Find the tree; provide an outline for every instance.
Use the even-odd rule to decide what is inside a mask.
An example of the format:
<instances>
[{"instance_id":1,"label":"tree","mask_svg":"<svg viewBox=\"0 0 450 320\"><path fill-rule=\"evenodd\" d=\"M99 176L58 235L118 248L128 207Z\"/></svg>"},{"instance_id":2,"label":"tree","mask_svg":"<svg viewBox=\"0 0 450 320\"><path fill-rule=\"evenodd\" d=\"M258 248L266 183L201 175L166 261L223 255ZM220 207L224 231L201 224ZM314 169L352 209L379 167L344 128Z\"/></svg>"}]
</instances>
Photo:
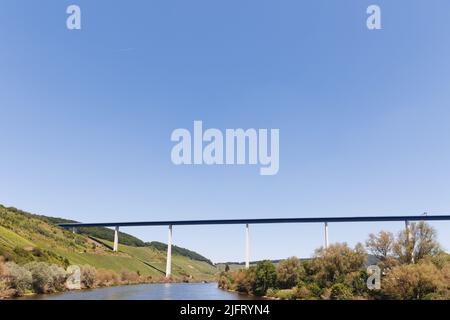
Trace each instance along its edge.
<instances>
[{"instance_id":1,"label":"tree","mask_svg":"<svg viewBox=\"0 0 450 320\"><path fill-rule=\"evenodd\" d=\"M228 264L226 264L225 267L225 272L229 272L230 270L230 268Z\"/></svg>"},{"instance_id":2,"label":"tree","mask_svg":"<svg viewBox=\"0 0 450 320\"><path fill-rule=\"evenodd\" d=\"M406 264L398 266L392 269L383 279L381 290L385 297L391 299L401 299L416 300L435 297L449 298L449 290L450 284L443 271L445 270L440 270L433 264L429 262L423 262L425 263L411 264Z\"/></svg>"},{"instance_id":3,"label":"tree","mask_svg":"<svg viewBox=\"0 0 450 320\"><path fill-rule=\"evenodd\" d=\"M280 262L277 267L277 279L279 287L285 289L294 287L298 282L301 278L304 273L303 267L299 259L295 257L291 257L287 259Z\"/></svg>"},{"instance_id":4,"label":"tree","mask_svg":"<svg viewBox=\"0 0 450 320\"><path fill-rule=\"evenodd\" d=\"M435 229L422 221L418 223L411 223L409 229L400 232L397 239L393 245L393 251L395 255L401 263L416 263L428 256L433 256L439 254L441 251L440 246L436 240L437 234Z\"/></svg>"},{"instance_id":5,"label":"tree","mask_svg":"<svg viewBox=\"0 0 450 320\"><path fill-rule=\"evenodd\" d=\"M255 274L255 279L254 283L253 292L256 295L262 296L265 295L268 289L275 286L277 277L276 273L276 269L273 263L269 260L259 261L256 267Z\"/></svg>"},{"instance_id":6,"label":"tree","mask_svg":"<svg viewBox=\"0 0 450 320\"><path fill-rule=\"evenodd\" d=\"M381 260L385 260L392 254L392 250L394 242L394 237L392 233L384 231L380 231L377 235L373 234L373 233L369 235L369 239L366 242L366 246L372 254L376 257Z\"/></svg>"},{"instance_id":7,"label":"tree","mask_svg":"<svg viewBox=\"0 0 450 320\"><path fill-rule=\"evenodd\" d=\"M378 259L378 265L382 270L389 269L398 264L397 260L395 258L393 253L393 249L395 242L395 238L393 234L385 231L381 231L377 234L370 234L369 238L366 242L366 246L370 253Z\"/></svg>"},{"instance_id":8,"label":"tree","mask_svg":"<svg viewBox=\"0 0 450 320\"><path fill-rule=\"evenodd\" d=\"M358 244L353 250L345 243L341 244L337 243L328 247L327 249L321 248L316 251L311 267L314 273L313 277L323 286L328 286L352 272L359 271L364 267L367 260L367 254L361 244Z\"/></svg>"},{"instance_id":9,"label":"tree","mask_svg":"<svg viewBox=\"0 0 450 320\"><path fill-rule=\"evenodd\" d=\"M235 286L235 289L240 292L250 293L252 291L255 284L256 278L256 271L255 267L252 267L246 270L240 270L234 273L232 273Z\"/></svg>"}]
</instances>

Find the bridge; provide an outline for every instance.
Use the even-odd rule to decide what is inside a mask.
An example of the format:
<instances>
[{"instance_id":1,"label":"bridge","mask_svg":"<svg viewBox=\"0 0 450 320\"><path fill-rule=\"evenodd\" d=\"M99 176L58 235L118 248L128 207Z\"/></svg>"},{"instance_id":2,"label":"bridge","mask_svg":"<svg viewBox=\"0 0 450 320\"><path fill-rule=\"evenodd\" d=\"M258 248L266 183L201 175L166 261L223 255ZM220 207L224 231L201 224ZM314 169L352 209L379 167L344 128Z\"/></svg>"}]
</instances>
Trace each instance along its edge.
<instances>
[{"instance_id":1,"label":"bridge","mask_svg":"<svg viewBox=\"0 0 450 320\"><path fill-rule=\"evenodd\" d=\"M59 224L61 228L71 229L76 233L76 228L83 227L110 227L114 228L114 240L113 251L118 251L119 235L119 227L126 227L157 226L168 226L168 241L166 269L166 277L170 277L171 273L171 256L172 242L173 226L202 225L245 225L246 243L246 248L245 267L249 269L250 261L250 244L249 225L254 224L272 224L295 223L324 223L324 229L325 248L328 248L329 244L328 228L330 223L344 223L367 222L405 222L405 227L409 235L409 223L412 221L450 221L450 215L410 215L408 216L370 216L348 217L286 218L241 219L209 220L189 220L167 221L120 222L94 223L67 223Z\"/></svg>"}]
</instances>

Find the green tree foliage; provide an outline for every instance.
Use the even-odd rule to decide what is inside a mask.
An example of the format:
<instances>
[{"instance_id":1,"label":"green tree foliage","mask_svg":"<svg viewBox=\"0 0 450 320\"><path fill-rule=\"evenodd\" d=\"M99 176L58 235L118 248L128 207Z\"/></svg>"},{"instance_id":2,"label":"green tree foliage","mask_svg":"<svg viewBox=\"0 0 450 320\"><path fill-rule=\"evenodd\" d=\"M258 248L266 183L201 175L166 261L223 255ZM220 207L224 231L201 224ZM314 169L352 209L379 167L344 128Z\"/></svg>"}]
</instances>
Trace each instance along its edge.
<instances>
[{"instance_id":1,"label":"green tree foliage","mask_svg":"<svg viewBox=\"0 0 450 320\"><path fill-rule=\"evenodd\" d=\"M277 277L276 273L276 269L274 265L271 261L267 260L262 261L258 262L255 271L255 280L253 288L253 293L256 295L261 296L265 295L268 289L275 286Z\"/></svg>"},{"instance_id":2,"label":"green tree foliage","mask_svg":"<svg viewBox=\"0 0 450 320\"><path fill-rule=\"evenodd\" d=\"M248 270L222 273L219 283L220 287L243 292L251 292L257 295L265 295L280 299L334 299L338 300L355 299L450 299L450 255L441 251L436 239L436 231L424 223L411 224L411 233L408 240L402 231L396 240L392 234L383 231L375 235L371 234L366 242L367 249L374 255L382 269L381 289L372 291L367 288L368 275L366 270L368 258L367 254L360 243L353 249L344 244L333 244L326 249L322 248L318 249L312 259L300 262L295 257L280 262L276 269L270 261L263 261ZM408 258L408 248L411 252Z\"/></svg>"},{"instance_id":3,"label":"green tree foliage","mask_svg":"<svg viewBox=\"0 0 450 320\"><path fill-rule=\"evenodd\" d=\"M300 281L295 289L295 296L297 299L304 300L313 300L320 299L322 294L323 290L316 282L306 283L302 281Z\"/></svg>"},{"instance_id":4,"label":"green tree foliage","mask_svg":"<svg viewBox=\"0 0 450 320\"><path fill-rule=\"evenodd\" d=\"M34 214L20 210L16 208L12 207L7 208L0 205L0 209L7 211L13 215L14 215L15 219L9 226L13 226L22 217L26 219L40 220L42 222L54 225L65 223L78 223L76 221L60 218ZM97 238L110 241L114 241L114 231L110 229L106 228L98 227L93 227L91 228L78 228L77 231L78 233ZM122 244L132 246L139 246L141 247L145 245L143 241L135 237L125 233L119 231L119 243ZM52 236L51 232L46 233L46 228L34 228L34 231L43 234L47 236ZM33 228L32 224L29 228Z\"/></svg>"},{"instance_id":5,"label":"green tree foliage","mask_svg":"<svg viewBox=\"0 0 450 320\"><path fill-rule=\"evenodd\" d=\"M328 247L327 249L321 248L316 251L311 267L314 273L314 279L319 282L320 285L325 286L329 286L349 273L361 270L365 266L367 259L367 254L362 246L358 244L353 251L347 244L341 244L337 243Z\"/></svg>"},{"instance_id":6,"label":"green tree foliage","mask_svg":"<svg viewBox=\"0 0 450 320\"><path fill-rule=\"evenodd\" d=\"M392 233L384 231L380 231L377 235L373 234L369 234L369 238L366 242L366 246L374 256L381 260L386 259L392 255L392 250L394 243L394 237Z\"/></svg>"},{"instance_id":7,"label":"green tree foliage","mask_svg":"<svg viewBox=\"0 0 450 320\"><path fill-rule=\"evenodd\" d=\"M394 257L393 250L395 243L395 239L393 233L382 231L377 234L370 234L369 238L366 242L366 246L369 251L377 260L380 268L385 269L389 269L398 264L398 260Z\"/></svg>"},{"instance_id":8,"label":"green tree foliage","mask_svg":"<svg viewBox=\"0 0 450 320\"><path fill-rule=\"evenodd\" d=\"M81 227L77 229L77 233L85 235L94 238L96 238L113 242L114 240L114 230L108 228L100 227L91 227L87 228ZM141 240L129 234L125 233L119 231L119 244L122 244L130 246L142 247L146 244ZM45 221L54 225L65 223L77 223L77 221L69 220L61 218L50 217L39 215L34 215L37 217Z\"/></svg>"},{"instance_id":9,"label":"green tree foliage","mask_svg":"<svg viewBox=\"0 0 450 320\"><path fill-rule=\"evenodd\" d=\"M304 274L304 270L300 260L295 257L291 257L285 260L284 260L279 263L276 269L277 276L278 286L283 289L287 289L296 286Z\"/></svg>"},{"instance_id":10,"label":"green tree foliage","mask_svg":"<svg viewBox=\"0 0 450 320\"><path fill-rule=\"evenodd\" d=\"M450 299L450 291L449 293L450 284L447 272L448 272L449 268L440 269L430 262L422 262L424 263L412 264L406 264L395 267L383 278L381 290L383 295L390 299L418 300L423 299Z\"/></svg>"},{"instance_id":11,"label":"green tree foliage","mask_svg":"<svg viewBox=\"0 0 450 320\"><path fill-rule=\"evenodd\" d=\"M440 245L437 241L436 229L422 221L418 223L411 223L409 230L405 230L400 232L393 246L393 252L400 263L405 263L418 262L422 259L428 256L433 256L439 254L441 251Z\"/></svg>"},{"instance_id":12,"label":"green tree foliage","mask_svg":"<svg viewBox=\"0 0 450 320\"><path fill-rule=\"evenodd\" d=\"M256 267L252 267L246 270L241 270L236 273L235 276L234 283L235 281L235 289L240 292L247 293L253 293L253 289L256 281Z\"/></svg>"},{"instance_id":13,"label":"green tree foliage","mask_svg":"<svg viewBox=\"0 0 450 320\"><path fill-rule=\"evenodd\" d=\"M338 284L334 284L331 288L331 293L330 298L333 300L349 300L353 298L352 289L348 286L342 283L336 283Z\"/></svg>"}]
</instances>

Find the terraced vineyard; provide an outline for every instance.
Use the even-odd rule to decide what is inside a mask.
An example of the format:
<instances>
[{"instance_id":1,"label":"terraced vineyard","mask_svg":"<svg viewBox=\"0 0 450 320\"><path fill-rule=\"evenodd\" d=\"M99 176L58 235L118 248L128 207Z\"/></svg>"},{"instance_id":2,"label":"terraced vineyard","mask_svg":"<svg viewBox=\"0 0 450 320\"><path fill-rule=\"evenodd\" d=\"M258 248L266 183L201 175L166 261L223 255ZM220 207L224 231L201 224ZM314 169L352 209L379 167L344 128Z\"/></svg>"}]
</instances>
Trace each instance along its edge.
<instances>
[{"instance_id":1,"label":"terraced vineyard","mask_svg":"<svg viewBox=\"0 0 450 320\"><path fill-rule=\"evenodd\" d=\"M90 265L96 268L113 270L117 272L128 271L137 272L144 276L151 276L157 278L165 276L166 252L149 245L135 246L119 244L119 252L113 252L107 247L112 245L111 241L97 238L84 234L74 234L51 223L55 219L35 215L12 208L0 207L0 255L19 264L31 261L42 261L57 264L65 267L71 264ZM202 261L174 252L172 259L172 273L175 278L183 279L212 280L218 271L210 262ZM106 235L110 230L105 230Z\"/></svg>"}]
</instances>

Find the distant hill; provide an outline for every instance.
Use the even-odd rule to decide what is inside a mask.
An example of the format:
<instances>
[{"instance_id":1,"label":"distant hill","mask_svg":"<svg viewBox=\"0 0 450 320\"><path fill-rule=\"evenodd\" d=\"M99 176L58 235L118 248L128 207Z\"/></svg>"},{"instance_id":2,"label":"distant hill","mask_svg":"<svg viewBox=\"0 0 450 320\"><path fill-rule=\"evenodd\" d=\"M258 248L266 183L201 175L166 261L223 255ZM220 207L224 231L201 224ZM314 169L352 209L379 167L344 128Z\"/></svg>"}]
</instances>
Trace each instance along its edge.
<instances>
[{"instance_id":1,"label":"distant hill","mask_svg":"<svg viewBox=\"0 0 450 320\"><path fill-rule=\"evenodd\" d=\"M117 272L128 271L138 272L142 275L160 277L164 275L166 260L166 252L161 245L150 244L146 245L143 241L125 233L121 233L120 238L119 252L113 252L107 247L112 245L112 239L113 231L105 228L97 228L81 231L76 234L55 225L59 222L71 222L65 219L48 217L40 215L36 215L13 208L7 208L0 205L0 255L18 263L25 263L31 261L42 261L65 266L72 264L82 265L87 264L97 268L109 269ZM218 270L207 259L192 251L182 248L174 247L172 261L172 272L174 276L186 276L201 279L212 279Z\"/></svg>"},{"instance_id":2,"label":"distant hill","mask_svg":"<svg viewBox=\"0 0 450 320\"><path fill-rule=\"evenodd\" d=\"M106 228L100 227L93 227L87 228L81 227L77 229L77 233L82 234L96 238L112 241L114 241L114 230ZM119 231L119 244L141 247L145 246L145 242L131 235ZM56 225L64 223L78 223L78 221L69 220L61 218L49 217L48 216L36 215L35 217L42 219L52 224Z\"/></svg>"}]
</instances>

